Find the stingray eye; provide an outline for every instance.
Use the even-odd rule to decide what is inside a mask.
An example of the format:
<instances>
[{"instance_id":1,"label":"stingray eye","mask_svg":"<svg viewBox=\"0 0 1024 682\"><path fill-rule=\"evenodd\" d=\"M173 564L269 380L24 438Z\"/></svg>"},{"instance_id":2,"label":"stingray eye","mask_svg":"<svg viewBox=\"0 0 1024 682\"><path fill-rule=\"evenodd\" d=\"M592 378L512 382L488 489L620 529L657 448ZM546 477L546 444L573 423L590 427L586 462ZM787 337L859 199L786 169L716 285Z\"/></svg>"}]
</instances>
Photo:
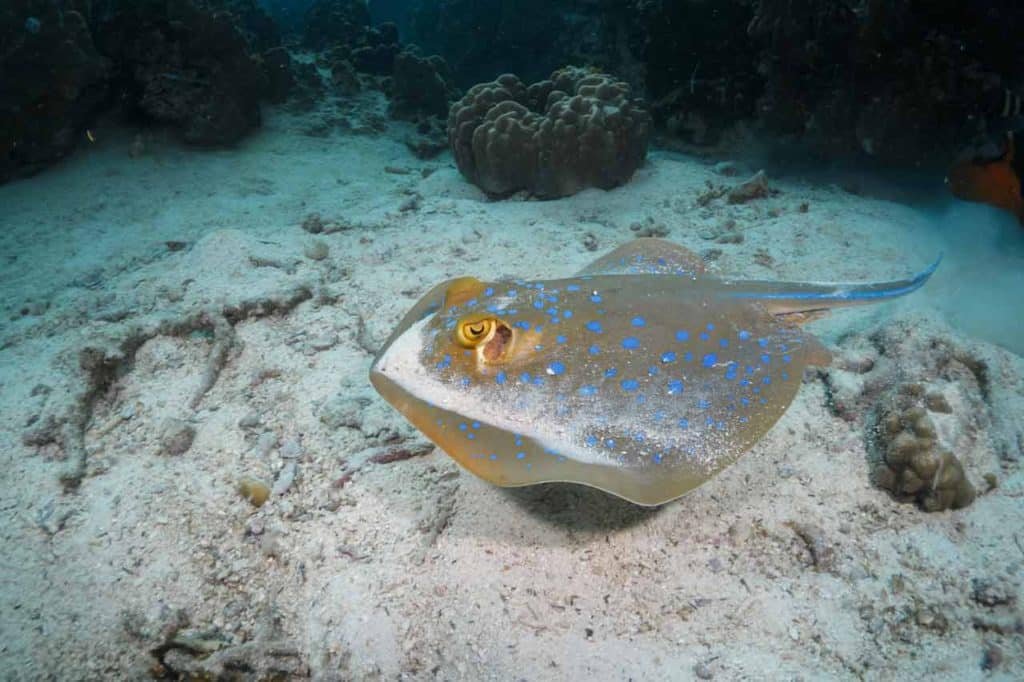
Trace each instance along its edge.
<instances>
[{"instance_id":1,"label":"stingray eye","mask_svg":"<svg viewBox=\"0 0 1024 682\"><path fill-rule=\"evenodd\" d=\"M495 320L492 318L477 318L461 322L457 328L457 341L463 346L469 348L475 347L486 340L495 328Z\"/></svg>"}]
</instances>

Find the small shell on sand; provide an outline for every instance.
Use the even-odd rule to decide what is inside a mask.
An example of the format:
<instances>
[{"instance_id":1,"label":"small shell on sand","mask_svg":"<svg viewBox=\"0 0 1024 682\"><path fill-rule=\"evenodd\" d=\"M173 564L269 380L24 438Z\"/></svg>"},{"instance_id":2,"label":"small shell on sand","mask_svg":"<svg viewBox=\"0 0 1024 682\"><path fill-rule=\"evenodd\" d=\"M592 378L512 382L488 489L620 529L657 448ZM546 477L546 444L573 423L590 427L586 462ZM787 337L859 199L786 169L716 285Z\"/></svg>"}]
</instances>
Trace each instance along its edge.
<instances>
[{"instance_id":1,"label":"small shell on sand","mask_svg":"<svg viewBox=\"0 0 1024 682\"><path fill-rule=\"evenodd\" d=\"M260 507L266 502L270 495L270 489L268 485L257 479L246 477L242 477L237 484L237 490L240 495L256 507Z\"/></svg>"},{"instance_id":2,"label":"small shell on sand","mask_svg":"<svg viewBox=\"0 0 1024 682\"><path fill-rule=\"evenodd\" d=\"M329 254L329 246L324 242L320 240L315 240L304 247L304 255L311 260L324 260Z\"/></svg>"}]
</instances>

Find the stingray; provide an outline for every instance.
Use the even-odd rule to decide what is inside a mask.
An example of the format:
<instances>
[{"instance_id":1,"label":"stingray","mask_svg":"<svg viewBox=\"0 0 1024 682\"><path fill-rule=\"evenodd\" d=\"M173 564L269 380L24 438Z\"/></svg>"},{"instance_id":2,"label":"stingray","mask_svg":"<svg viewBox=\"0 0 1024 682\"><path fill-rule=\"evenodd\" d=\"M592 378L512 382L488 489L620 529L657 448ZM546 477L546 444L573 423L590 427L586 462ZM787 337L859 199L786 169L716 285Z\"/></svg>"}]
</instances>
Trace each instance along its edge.
<instances>
[{"instance_id":1,"label":"stingray","mask_svg":"<svg viewBox=\"0 0 1024 682\"><path fill-rule=\"evenodd\" d=\"M939 263L906 280L864 284L830 284L721 279L705 274L701 259L683 247L661 239L638 239L620 247L568 279L490 282L468 277L447 281L431 289L403 318L373 362L369 378L379 393L432 441L465 468L490 483L507 487L562 481L591 486L647 507L662 504L695 489L738 459L769 431L796 397L806 367L828 365L830 352L797 324L809 314L843 306L882 302L921 288Z\"/></svg>"}]
</instances>

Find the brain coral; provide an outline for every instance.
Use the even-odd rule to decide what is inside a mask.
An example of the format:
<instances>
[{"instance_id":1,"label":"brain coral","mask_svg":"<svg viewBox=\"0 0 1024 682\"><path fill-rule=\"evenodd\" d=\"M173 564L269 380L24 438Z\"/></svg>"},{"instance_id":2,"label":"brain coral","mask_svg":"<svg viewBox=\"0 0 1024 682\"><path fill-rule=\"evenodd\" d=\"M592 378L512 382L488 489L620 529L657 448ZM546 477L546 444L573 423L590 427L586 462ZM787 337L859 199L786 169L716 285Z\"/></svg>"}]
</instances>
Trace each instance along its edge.
<instances>
[{"instance_id":1,"label":"brain coral","mask_svg":"<svg viewBox=\"0 0 1024 682\"><path fill-rule=\"evenodd\" d=\"M607 189L626 183L645 158L649 134L649 115L640 103L630 97L629 85L602 74L568 66L553 73L549 79L527 86L509 73L492 82L475 85L449 110L448 139L461 174L489 194L502 196L523 189L540 198L566 197L590 186Z\"/></svg>"}]
</instances>

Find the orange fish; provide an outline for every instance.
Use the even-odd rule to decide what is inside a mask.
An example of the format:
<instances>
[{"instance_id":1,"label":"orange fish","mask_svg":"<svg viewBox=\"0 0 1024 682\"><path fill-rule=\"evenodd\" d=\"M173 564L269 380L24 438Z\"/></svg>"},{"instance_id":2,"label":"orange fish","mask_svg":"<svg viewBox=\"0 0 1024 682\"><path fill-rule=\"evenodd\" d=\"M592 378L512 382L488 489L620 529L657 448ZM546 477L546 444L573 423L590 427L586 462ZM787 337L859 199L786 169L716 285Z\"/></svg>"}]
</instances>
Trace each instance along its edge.
<instances>
[{"instance_id":1,"label":"orange fish","mask_svg":"<svg viewBox=\"0 0 1024 682\"><path fill-rule=\"evenodd\" d=\"M1024 158L1016 153L1014 132L1007 132L1001 144L988 144L962 155L951 167L946 180L952 194L962 200L985 203L1013 213L1024 226L1024 201L1021 178L1024 174Z\"/></svg>"}]
</instances>

